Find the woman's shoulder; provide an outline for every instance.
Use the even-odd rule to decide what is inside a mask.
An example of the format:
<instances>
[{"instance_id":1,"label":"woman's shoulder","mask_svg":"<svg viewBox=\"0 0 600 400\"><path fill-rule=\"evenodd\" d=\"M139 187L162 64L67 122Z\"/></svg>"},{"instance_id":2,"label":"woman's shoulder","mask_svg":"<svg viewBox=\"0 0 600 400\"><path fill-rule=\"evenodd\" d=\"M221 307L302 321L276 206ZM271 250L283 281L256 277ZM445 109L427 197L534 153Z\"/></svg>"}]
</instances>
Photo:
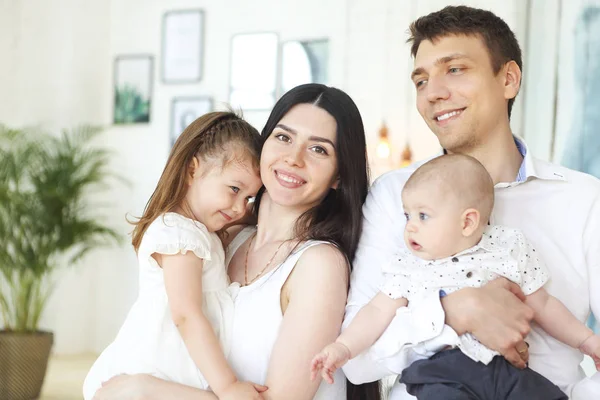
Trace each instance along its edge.
<instances>
[{"instance_id":1,"label":"woman's shoulder","mask_svg":"<svg viewBox=\"0 0 600 400\"><path fill-rule=\"evenodd\" d=\"M331 242L310 240L299 246L302 251L299 257L295 269L304 270L313 277L330 278L339 279L339 275L347 276L349 273L349 264L348 259L341 249Z\"/></svg>"}]
</instances>

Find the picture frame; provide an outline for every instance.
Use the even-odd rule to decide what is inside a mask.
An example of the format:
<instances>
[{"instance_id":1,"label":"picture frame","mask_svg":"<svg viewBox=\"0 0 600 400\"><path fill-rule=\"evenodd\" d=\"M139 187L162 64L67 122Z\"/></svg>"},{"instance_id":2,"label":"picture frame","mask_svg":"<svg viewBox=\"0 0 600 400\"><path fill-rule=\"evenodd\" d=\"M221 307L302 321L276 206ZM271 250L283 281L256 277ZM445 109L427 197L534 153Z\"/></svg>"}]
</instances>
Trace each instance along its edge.
<instances>
[{"instance_id":1,"label":"picture frame","mask_svg":"<svg viewBox=\"0 0 600 400\"><path fill-rule=\"evenodd\" d=\"M213 101L211 97L199 96L195 97L176 97L172 99L171 106L171 121L170 140L171 148L177 139L187 126L199 117L213 110Z\"/></svg>"},{"instance_id":2,"label":"picture frame","mask_svg":"<svg viewBox=\"0 0 600 400\"><path fill-rule=\"evenodd\" d=\"M204 37L205 15L202 9L191 9L189 10L178 10L166 12L163 16L162 33L161 79L163 83L172 84L192 83L201 81L203 74Z\"/></svg>"},{"instance_id":3,"label":"picture frame","mask_svg":"<svg viewBox=\"0 0 600 400\"><path fill-rule=\"evenodd\" d=\"M153 71L154 57L151 55L118 55L114 61L114 81L113 85L114 93L113 116L113 125L129 124L149 123L151 119L151 109L153 85Z\"/></svg>"}]
</instances>

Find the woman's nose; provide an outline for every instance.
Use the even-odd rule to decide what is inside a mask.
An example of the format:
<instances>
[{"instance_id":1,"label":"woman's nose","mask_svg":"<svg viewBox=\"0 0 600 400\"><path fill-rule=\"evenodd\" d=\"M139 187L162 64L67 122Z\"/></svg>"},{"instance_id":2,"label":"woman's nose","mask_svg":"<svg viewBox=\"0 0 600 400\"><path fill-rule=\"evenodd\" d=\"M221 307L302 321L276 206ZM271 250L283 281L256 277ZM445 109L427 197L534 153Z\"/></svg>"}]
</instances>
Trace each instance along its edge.
<instances>
[{"instance_id":1,"label":"woman's nose","mask_svg":"<svg viewBox=\"0 0 600 400\"><path fill-rule=\"evenodd\" d=\"M289 165L295 166L299 166L300 167L304 165L303 158L303 154L302 149L298 146L294 146L294 147L289 149L288 153L285 156L285 162Z\"/></svg>"}]
</instances>

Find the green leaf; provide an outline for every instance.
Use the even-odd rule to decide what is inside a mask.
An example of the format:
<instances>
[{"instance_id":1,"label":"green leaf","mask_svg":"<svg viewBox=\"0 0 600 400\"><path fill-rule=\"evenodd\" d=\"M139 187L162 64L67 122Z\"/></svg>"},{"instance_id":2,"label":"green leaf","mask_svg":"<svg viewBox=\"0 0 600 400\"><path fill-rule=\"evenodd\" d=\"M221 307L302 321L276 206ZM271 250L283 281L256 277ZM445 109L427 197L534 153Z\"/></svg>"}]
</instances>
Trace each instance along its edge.
<instances>
[{"instance_id":1,"label":"green leaf","mask_svg":"<svg viewBox=\"0 0 600 400\"><path fill-rule=\"evenodd\" d=\"M80 126L57 137L36 129L11 129L0 125L0 242L0 289L0 315L6 329L17 331L36 331L42 314L52 289L48 280L64 264L73 265L94 248L121 242L121 237L117 232L102 222L102 216L93 213L98 209L91 201L94 197L90 195L108 189L110 180L118 177L108 169L111 154L107 149L91 144L102 135L98 127Z\"/></svg>"}]
</instances>

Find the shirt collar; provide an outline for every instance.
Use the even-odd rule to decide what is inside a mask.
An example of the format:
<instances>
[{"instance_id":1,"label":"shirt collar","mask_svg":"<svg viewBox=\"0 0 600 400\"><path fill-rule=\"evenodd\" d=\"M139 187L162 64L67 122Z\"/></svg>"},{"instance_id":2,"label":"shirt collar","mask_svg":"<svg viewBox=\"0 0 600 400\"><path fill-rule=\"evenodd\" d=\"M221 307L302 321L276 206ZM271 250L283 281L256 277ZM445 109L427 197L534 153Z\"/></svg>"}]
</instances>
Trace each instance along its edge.
<instances>
[{"instance_id":1,"label":"shirt collar","mask_svg":"<svg viewBox=\"0 0 600 400\"><path fill-rule=\"evenodd\" d=\"M426 261L427 260L422 260L424 264L435 265L446 263L452 261L452 259L456 258L477 252L477 251L482 250L488 253L495 253L503 251L502 247L494 243L491 232L492 233L496 226L491 226L487 226L484 232L480 241L475 245L456 254L452 256L441 259ZM410 252L408 249L405 251Z\"/></svg>"},{"instance_id":2,"label":"shirt collar","mask_svg":"<svg viewBox=\"0 0 600 400\"><path fill-rule=\"evenodd\" d=\"M495 186L498 187L506 187L513 186L524 183L531 179L553 180L566 181L566 177L552 164L544 163L537 159L528 151L528 147L523 139L516 135L512 135L518 150L523 157L523 159L514 182L500 183ZM446 150L442 149L442 154L447 154Z\"/></svg>"},{"instance_id":3,"label":"shirt collar","mask_svg":"<svg viewBox=\"0 0 600 400\"><path fill-rule=\"evenodd\" d=\"M566 181L566 177L559 170L556 166L550 163L546 163L536 158L529 152L525 141L520 137L514 134L513 136L516 146L523 157L523 161L519 169L516 179L511 185L524 183L530 179L534 179Z\"/></svg>"}]
</instances>

